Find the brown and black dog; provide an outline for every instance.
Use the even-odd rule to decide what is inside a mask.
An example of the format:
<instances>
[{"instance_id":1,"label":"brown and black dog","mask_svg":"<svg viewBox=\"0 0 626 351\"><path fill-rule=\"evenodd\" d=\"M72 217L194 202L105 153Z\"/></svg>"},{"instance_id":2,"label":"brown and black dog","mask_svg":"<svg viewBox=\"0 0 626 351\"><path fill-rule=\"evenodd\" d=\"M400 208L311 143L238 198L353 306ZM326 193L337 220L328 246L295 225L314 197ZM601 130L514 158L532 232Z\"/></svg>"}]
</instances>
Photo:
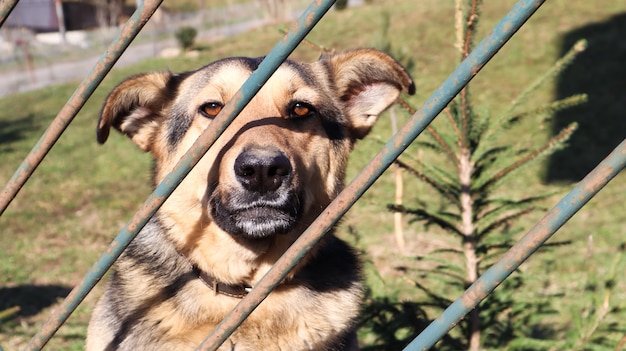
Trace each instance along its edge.
<instances>
[{"instance_id":1,"label":"brown and black dog","mask_svg":"<svg viewBox=\"0 0 626 351\"><path fill-rule=\"evenodd\" d=\"M348 157L356 140L365 136L383 111L395 102L402 90L413 95L415 88L411 78L402 66L389 56L376 50L360 49L322 58L313 64L286 61L227 129L125 251L116 264L105 292L96 307L88 329L87 350L194 350L342 189ZM230 337L221 348L229 350L340 350L357 349L355 326L363 294L359 260L351 248L330 232ZM97 133L99 143L105 143L111 126L129 137L140 148L154 156L154 183L159 183L255 69L263 59L236 57L217 61L195 71L181 74L165 72L134 76L121 83L109 94L101 113Z\"/></svg>"}]
</instances>

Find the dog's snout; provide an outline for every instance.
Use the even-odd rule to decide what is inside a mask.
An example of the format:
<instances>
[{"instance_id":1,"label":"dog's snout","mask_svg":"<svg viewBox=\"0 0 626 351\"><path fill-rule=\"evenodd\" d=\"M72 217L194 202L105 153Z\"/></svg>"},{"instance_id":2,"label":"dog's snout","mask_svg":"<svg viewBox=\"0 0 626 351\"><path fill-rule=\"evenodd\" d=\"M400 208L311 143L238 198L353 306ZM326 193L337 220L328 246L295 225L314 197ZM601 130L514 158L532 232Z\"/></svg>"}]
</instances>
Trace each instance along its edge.
<instances>
[{"instance_id":1,"label":"dog's snout","mask_svg":"<svg viewBox=\"0 0 626 351\"><path fill-rule=\"evenodd\" d=\"M247 190L261 193L265 193L277 190L290 176L292 172L292 168L289 159L281 152L277 150L246 150L237 157L234 164L234 169L238 182Z\"/></svg>"}]
</instances>

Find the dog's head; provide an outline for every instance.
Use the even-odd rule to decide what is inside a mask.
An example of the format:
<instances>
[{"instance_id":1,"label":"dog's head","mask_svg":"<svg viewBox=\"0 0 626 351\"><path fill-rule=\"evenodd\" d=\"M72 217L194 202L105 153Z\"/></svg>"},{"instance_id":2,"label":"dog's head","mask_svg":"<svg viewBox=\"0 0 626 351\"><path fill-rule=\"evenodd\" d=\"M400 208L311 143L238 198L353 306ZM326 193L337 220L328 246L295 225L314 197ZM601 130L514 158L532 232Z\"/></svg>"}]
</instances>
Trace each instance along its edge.
<instances>
[{"instance_id":1,"label":"dog's head","mask_svg":"<svg viewBox=\"0 0 626 351\"><path fill-rule=\"evenodd\" d=\"M415 89L412 79L399 64L386 54L375 50L363 49L343 53L308 64L289 61L285 62L228 128L165 204L163 209L176 225L187 226L189 231L210 227L233 236L260 239L282 234L300 233L342 189L348 155L355 141L368 133L379 115L395 101L402 90L412 94ZM261 59L235 57L214 62L196 71L178 75L167 72L138 75L123 82L110 93L103 107L98 127L98 142L104 143L112 126L132 139L142 150L152 153L155 159L155 183L160 182L260 63Z\"/></svg>"}]
</instances>

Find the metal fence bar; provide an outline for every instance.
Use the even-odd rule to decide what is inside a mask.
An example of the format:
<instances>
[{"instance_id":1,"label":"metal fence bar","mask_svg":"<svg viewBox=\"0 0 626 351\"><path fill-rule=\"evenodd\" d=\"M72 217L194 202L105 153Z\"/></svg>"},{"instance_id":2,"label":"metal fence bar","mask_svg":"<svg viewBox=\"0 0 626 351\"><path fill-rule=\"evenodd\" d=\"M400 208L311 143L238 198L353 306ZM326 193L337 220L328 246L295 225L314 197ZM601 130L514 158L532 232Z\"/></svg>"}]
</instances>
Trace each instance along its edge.
<instances>
[{"instance_id":1,"label":"metal fence bar","mask_svg":"<svg viewBox=\"0 0 626 351\"><path fill-rule=\"evenodd\" d=\"M120 31L97 62L92 70L81 83L33 148L0 193L0 217L22 187L68 126L116 62L163 0L147 0L140 5Z\"/></svg>"},{"instance_id":2,"label":"metal fence bar","mask_svg":"<svg viewBox=\"0 0 626 351\"><path fill-rule=\"evenodd\" d=\"M117 236L79 284L70 293L49 319L45 322L37 334L27 346L25 350L39 350L44 346L101 278L157 210L183 179L207 151L219 136L261 88L273 73L297 46L306 35L317 23L333 4L335 0L316 1L306 9L295 27L276 45L242 87L224 107L222 111L196 141L185 155L180 160L172 172L165 177L126 226Z\"/></svg>"},{"instance_id":3,"label":"metal fence bar","mask_svg":"<svg viewBox=\"0 0 626 351\"><path fill-rule=\"evenodd\" d=\"M163 0L146 0L140 5L122 28L88 75L81 83L67 103L66 103L9 181L0 195L0 216L58 139L122 54L139 32ZM40 350L49 340L69 316L69 313L58 312L63 309L59 307L30 341L24 350ZM82 301L84 295L79 299Z\"/></svg>"},{"instance_id":4,"label":"metal fence bar","mask_svg":"<svg viewBox=\"0 0 626 351\"><path fill-rule=\"evenodd\" d=\"M435 320L403 350L409 351L429 349L447 332L459 322L463 316L472 310L544 243L598 192L626 166L626 138L591 172L544 216L523 238L504 254L502 258L491 267Z\"/></svg>"},{"instance_id":5,"label":"metal fence bar","mask_svg":"<svg viewBox=\"0 0 626 351\"><path fill-rule=\"evenodd\" d=\"M272 268L237 305L203 342L197 350L216 350L286 276L295 266L323 236L349 209L390 165L481 69L537 9L545 0L528 1L520 0L494 28L494 29L454 71L411 118L407 123L382 149L311 225L275 264Z\"/></svg>"},{"instance_id":6,"label":"metal fence bar","mask_svg":"<svg viewBox=\"0 0 626 351\"><path fill-rule=\"evenodd\" d=\"M0 4L0 27L2 26L16 5L19 0L3 0Z\"/></svg>"}]
</instances>

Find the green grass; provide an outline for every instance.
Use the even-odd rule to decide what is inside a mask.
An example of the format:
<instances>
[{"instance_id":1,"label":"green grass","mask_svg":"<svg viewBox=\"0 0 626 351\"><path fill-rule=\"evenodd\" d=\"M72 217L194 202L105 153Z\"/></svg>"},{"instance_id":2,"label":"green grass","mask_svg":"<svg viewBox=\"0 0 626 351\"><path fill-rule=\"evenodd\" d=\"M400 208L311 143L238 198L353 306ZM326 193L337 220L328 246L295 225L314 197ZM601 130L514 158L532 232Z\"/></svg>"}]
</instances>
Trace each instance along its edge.
<instances>
[{"instance_id":1,"label":"green grass","mask_svg":"<svg viewBox=\"0 0 626 351\"><path fill-rule=\"evenodd\" d=\"M7 350L19 349L35 334L38 325L46 319L57 300L78 282L150 192L150 159L117 133L102 147L95 142L95 126L101 102L115 84L130 74L151 70L183 71L195 68L220 57L237 55L258 56L266 54L281 37L276 26L260 29L222 42L209 44L198 59L150 60L131 67L114 70L84 107L0 220L0 310L19 305L23 310L0 323L0 344ZM606 277L614 257L624 254L620 248L626 234L626 213L623 209L626 177L623 173L615 179L558 233L554 240L571 240L571 244L540 252L521 268L534 279L527 283L525 294L530 298L548 299L556 313L547 316L536 325L550 327L553 339L576 338L574 316L584 315L589 308L588 276ZM390 37L394 46L409 53L415 61L413 72L418 91L409 101L417 108L454 68L457 57L453 45L453 2L392 0L340 12L331 11L309 36L310 41L339 50L374 45L381 33L382 11L389 12L391 18ZM561 44L573 33L583 33L590 24L609 23L625 9L617 2L606 0L596 2L553 0L546 3L471 83L476 106L483 106L485 114L494 114L501 110L525 87L548 68L566 49ZM366 252L379 277L370 269L370 282L374 295L389 295L393 300L414 299L418 293L394 267L412 262L411 256L450 245L451 239L436 229L405 223L408 251L400 256L393 241L392 215L383 209L393 201L393 176L386 172L344 219L340 232ZM0 100L0 184L5 184L22 160L75 89L76 84L66 84L29 93L17 94ZM589 105L566 116L592 119L601 117L605 128L617 130L602 140L590 139L574 146L591 153L584 156L599 161L605 148L594 148L625 134L617 106L623 103L623 83L618 72L609 72L600 78L613 94L601 106L591 101ZM558 191L564 194L573 184L571 179L549 177L551 167L576 170L577 155L564 155L555 166L550 159L525 168L520 176L508 181L508 190L513 196ZM99 285L51 341L48 350L81 350L89 315L101 290ZM385 116L373 131L371 137L359 143L351 160L348 178L352 178L371 158L381 145L376 139L386 140L391 136L389 119ZM552 135L552 122L522 124L515 134L502 134L502 140L525 140L530 145L543 143ZM419 201L436 204L439 200L427 187L405 176L405 202L413 205ZM504 15L513 2L493 1L485 4L480 25L482 36ZM555 81L536 92L527 107L539 106L560 97L558 82L564 77L556 77ZM611 298L611 307L625 308L626 281L619 274ZM623 54L626 50L621 43L625 32L598 32L594 26L593 37L615 43L614 49ZM607 317L602 325L615 321L622 332L603 332L616 346L626 327L616 313ZM315 60L320 54L303 45L292 56L297 59ZM438 157L410 147L407 153L431 163L438 163ZM522 222L527 229L541 218L542 212L536 212ZM591 58L605 64L594 48L590 44ZM545 202L547 209L558 201L560 194ZM593 237L592 255L587 255L589 235ZM362 335L363 343L371 342L372 336ZM575 65L571 68L580 74L586 70ZM445 129L445 118L434 122ZM359 238L352 237L346 228L352 228Z\"/></svg>"}]
</instances>

